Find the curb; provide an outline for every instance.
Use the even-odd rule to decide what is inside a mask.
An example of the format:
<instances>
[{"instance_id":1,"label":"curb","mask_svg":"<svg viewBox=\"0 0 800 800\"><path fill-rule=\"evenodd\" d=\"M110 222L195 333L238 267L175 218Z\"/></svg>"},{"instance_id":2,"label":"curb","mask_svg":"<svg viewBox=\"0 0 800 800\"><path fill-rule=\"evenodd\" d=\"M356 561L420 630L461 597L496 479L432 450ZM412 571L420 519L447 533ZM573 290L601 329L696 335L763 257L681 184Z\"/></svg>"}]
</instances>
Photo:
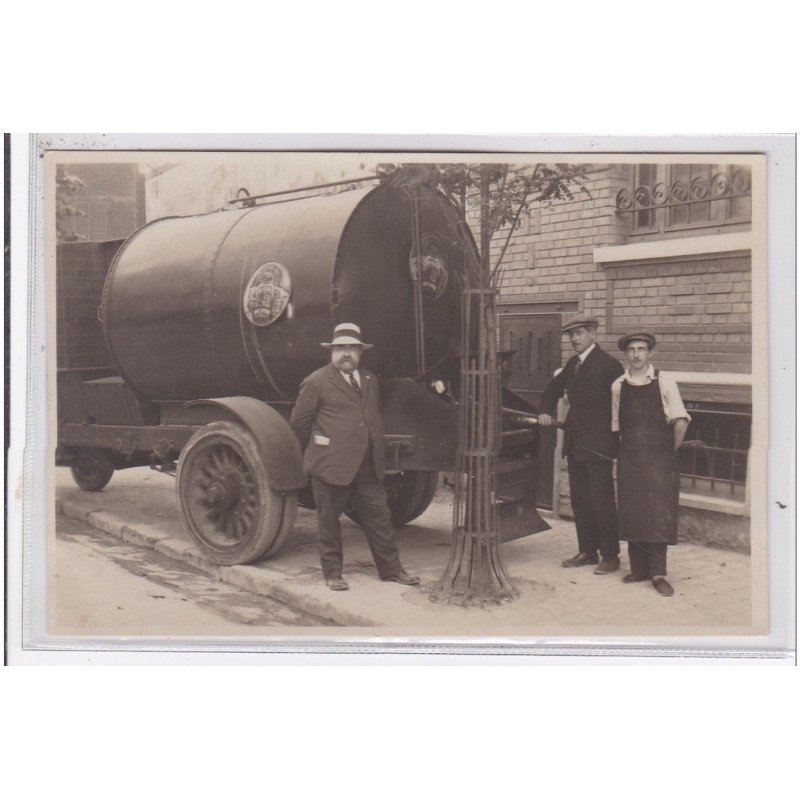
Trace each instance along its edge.
<instances>
[{"instance_id":1,"label":"curb","mask_svg":"<svg viewBox=\"0 0 800 800\"><path fill-rule=\"evenodd\" d=\"M293 591L287 585L287 579L283 576L277 576L265 568L248 565L232 566L221 566L213 563L188 542L170 536L151 525L144 524L133 527L120 517L103 509L91 510L71 500L57 499L55 514L83 522L91 527L120 539L131 545L148 548L176 561L187 564L222 582L257 595L271 598L287 605L294 609L346 627L376 626L379 622L339 608L324 600Z\"/></svg>"}]
</instances>

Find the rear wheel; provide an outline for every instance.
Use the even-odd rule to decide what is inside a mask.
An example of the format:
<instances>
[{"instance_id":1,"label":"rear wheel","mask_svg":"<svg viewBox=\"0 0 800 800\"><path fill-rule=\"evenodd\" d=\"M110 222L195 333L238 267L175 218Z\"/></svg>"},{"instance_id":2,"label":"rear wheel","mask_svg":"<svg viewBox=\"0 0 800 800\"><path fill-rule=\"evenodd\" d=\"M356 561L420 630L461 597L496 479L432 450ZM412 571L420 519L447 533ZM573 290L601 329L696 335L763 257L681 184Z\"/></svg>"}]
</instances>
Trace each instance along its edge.
<instances>
[{"instance_id":1,"label":"rear wheel","mask_svg":"<svg viewBox=\"0 0 800 800\"><path fill-rule=\"evenodd\" d=\"M290 533L295 519L297 501L296 492L281 494L269 488L268 476L257 444L251 433L240 423L222 421L206 425L193 435L182 451L177 473L177 490L185 524L196 544L211 561L223 565L245 564L278 552Z\"/></svg>"},{"instance_id":2,"label":"rear wheel","mask_svg":"<svg viewBox=\"0 0 800 800\"><path fill-rule=\"evenodd\" d=\"M77 485L84 491L95 492L102 490L109 482L114 472L114 466L106 452L96 448L81 448L76 457L76 461L71 467L71 473Z\"/></svg>"},{"instance_id":3,"label":"rear wheel","mask_svg":"<svg viewBox=\"0 0 800 800\"><path fill-rule=\"evenodd\" d=\"M429 506L435 494L438 484L439 473L435 471L408 471L387 476L384 483L392 515L392 523L396 526L407 524L421 515Z\"/></svg>"},{"instance_id":4,"label":"rear wheel","mask_svg":"<svg viewBox=\"0 0 800 800\"><path fill-rule=\"evenodd\" d=\"M412 521L422 514L429 506L436 492L439 472L433 471L418 471L410 470L404 472L387 474L384 479L384 486L391 515L392 525L396 527L404 525ZM358 513L349 504L345 511L350 518L358 522Z\"/></svg>"}]
</instances>

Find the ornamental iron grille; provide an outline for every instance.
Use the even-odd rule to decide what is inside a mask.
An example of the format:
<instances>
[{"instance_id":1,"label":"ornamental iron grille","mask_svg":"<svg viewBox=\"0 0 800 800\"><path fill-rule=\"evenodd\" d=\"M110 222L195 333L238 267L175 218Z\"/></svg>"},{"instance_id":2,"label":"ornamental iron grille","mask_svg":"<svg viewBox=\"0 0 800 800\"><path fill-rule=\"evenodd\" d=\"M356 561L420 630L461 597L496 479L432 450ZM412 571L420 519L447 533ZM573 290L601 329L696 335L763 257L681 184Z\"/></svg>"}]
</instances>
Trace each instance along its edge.
<instances>
[{"instance_id":1,"label":"ornamental iron grille","mask_svg":"<svg viewBox=\"0 0 800 800\"><path fill-rule=\"evenodd\" d=\"M686 440L702 440L706 445L701 448L682 448L678 451L682 491L744 501L746 489L748 452L750 441L752 414L749 407L727 404L686 402L692 418L686 436Z\"/></svg>"},{"instance_id":2,"label":"ornamental iron grille","mask_svg":"<svg viewBox=\"0 0 800 800\"><path fill-rule=\"evenodd\" d=\"M751 168L732 165L695 164L642 164L632 167L630 185L620 190L616 197L616 214L632 214L632 233L656 233L665 231L748 223L751 216Z\"/></svg>"}]
</instances>

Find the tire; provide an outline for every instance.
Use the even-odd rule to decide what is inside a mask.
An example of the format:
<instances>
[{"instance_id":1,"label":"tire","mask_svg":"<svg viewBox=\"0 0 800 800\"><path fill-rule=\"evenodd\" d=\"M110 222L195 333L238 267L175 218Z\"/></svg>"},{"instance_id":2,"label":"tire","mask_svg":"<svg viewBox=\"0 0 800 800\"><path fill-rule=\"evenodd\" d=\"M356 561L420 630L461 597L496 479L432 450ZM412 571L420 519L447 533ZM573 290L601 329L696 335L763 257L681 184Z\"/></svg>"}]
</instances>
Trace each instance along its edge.
<instances>
[{"instance_id":1,"label":"tire","mask_svg":"<svg viewBox=\"0 0 800 800\"><path fill-rule=\"evenodd\" d=\"M283 500L283 519L274 542L268 548L265 552L262 558L267 559L274 557L282 548L292 531L296 517L298 502L297 492L292 492L284 495Z\"/></svg>"},{"instance_id":2,"label":"tire","mask_svg":"<svg viewBox=\"0 0 800 800\"><path fill-rule=\"evenodd\" d=\"M194 434L183 449L178 466L176 487L185 525L197 546L212 562L222 565L235 565L251 563L267 555L274 555L283 544L291 531L295 516L297 500L295 491L284 495L270 489L267 472L258 446L253 436L242 424L220 420L205 426Z\"/></svg>"},{"instance_id":3,"label":"tire","mask_svg":"<svg viewBox=\"0 0 800 800\"><path fill-rule=\"evenodd\" d=\"M387 475L384 480L388 503L391 513L392 526L398 527L409 523L421 515L429 506L435 494L438 484L438 471L418 471L410 470L404 472ZM348 506L345 511L351 519L358 522L357 512Z\"/></svg>"},{"instance_id":4,"label":"tire","mask_svg":"<svg viewBox=\"0 0 800 800\"><path fill-rule=\"evenodd\" d=\"M399 474L405 479L400 486L394 499L391 494L393 487L387 485L387 492L390 496L390 507L392 511L392 521L395 526L405 525L423 514L430 504L437 490L439 473L435 471L411 471ZM389 476L390 480L396 476Z\"/></svg>"},{"instance_id":5,"label":"tire","mask_svg":"<svg viewBox=\"0 0 800 800\"><path fill-rule=\"evenodd\" d=\"M75 482L83 491L94 492L101 491L109 482L114 472L114 466L106 452L95 448L82 448L78 451L76 463L71 466L71 473Z\"/></svg>"}]
</instances>

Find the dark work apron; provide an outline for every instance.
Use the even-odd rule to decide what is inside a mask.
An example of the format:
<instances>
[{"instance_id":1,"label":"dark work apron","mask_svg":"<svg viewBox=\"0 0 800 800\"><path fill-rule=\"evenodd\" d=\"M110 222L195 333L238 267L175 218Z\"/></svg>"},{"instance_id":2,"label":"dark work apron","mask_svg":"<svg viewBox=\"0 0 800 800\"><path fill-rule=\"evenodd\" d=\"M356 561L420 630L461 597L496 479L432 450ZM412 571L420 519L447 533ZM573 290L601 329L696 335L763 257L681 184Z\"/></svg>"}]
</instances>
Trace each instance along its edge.
<instances>
[{"instance_id":1,"label":"dark work apron","mask_svg":"<svg viewBox=\"0 0 800 800\"><path fill-rule=\"evenodd\" d=\"M620 443L618 462L618 519L619 539L628 541L677 544L678 503L680 474L675 451L672 426L665 421L657 370L653 381L643 385L634 385L622 380L619 413Z\"/></svg>"}]
</instances>

